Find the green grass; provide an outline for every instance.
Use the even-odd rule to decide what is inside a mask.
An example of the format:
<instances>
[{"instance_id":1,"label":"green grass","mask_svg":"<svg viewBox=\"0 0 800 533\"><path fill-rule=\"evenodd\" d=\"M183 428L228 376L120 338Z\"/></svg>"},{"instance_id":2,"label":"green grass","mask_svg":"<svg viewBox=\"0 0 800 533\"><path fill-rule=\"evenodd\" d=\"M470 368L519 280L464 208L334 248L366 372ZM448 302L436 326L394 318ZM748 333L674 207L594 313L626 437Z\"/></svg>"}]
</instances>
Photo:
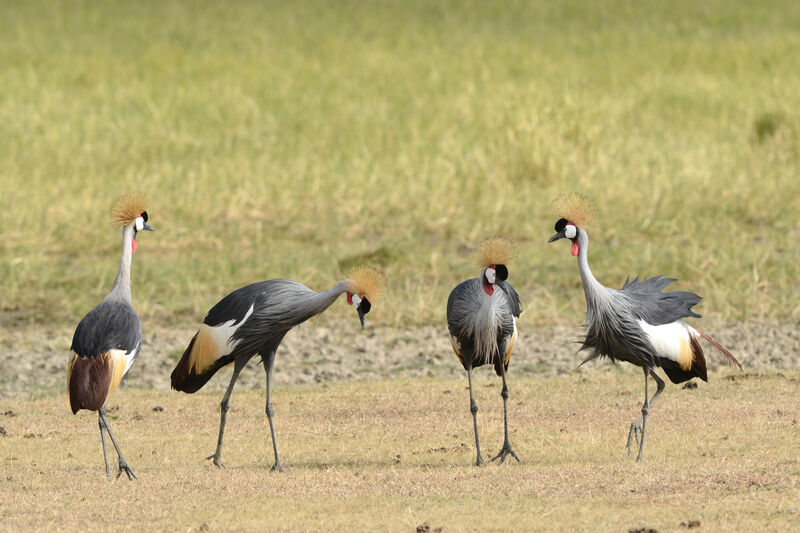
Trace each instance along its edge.
<instances>
[{"instance_id":1,"label":"green grass","mask_svg":"<svg viewBox=\"0 0 800 533\"><path fill-rule=\"evenodd\" d=\"M510 386L510 441L523 462L474 468L475 448L465 379L391 380L277 388L274 395L278 441L285 473L270 473L273 460L264 408L264 391L236 391L232 397L222 458L228 468L220 471L203 459L215 448L221 392L189 394L123 389L110 397L110 425L140 481L108 480L104 474L96 415L84 411L72 417L64 393L0 402L0 422L7 434L0 437L0 530L60 529L65 531L156 530L413 531L423 523L449 531L625 531L646 526L662 532L687 530L680 524L700 520L702 531L796 531L800 523L800 464L798 456L798 372L750 374L723 371L693 391L670 385L649 413L643 462L637 464L623 449L630 422L638 413L642 392L641 373L630 373L511 380ZM483 454L488 460L502 445L502 405L499 379L477 377L476 397Z\"/></svg>"},{"instance_id":2,"label":"green grass","mask_svg":"<svg viewBox=\"0 0 800 533\"><path fill-rule=\"evenodd\" d=\"M554 220L548 205L557 192L579 190L591 197L601 212L589 257L597 278L618 287L627 274L670 274L706 298L698 311L719 321L799 318L796 283L800 275L800 178L800 69L800 3L729 1L706 2L234 2L3 2L0 6L0 181L0 316L4 323L70 326L108 291L117 267L120 238L108 223L108 210L121 191L142 190L148 194L155 233L142 236L134 267L134 303L145 321L194 322L227 291L254 280L289 276L320 290L334 284L350 264L365 261L385 270L390 287L370 318L390 324L442 323L447 292L461 279L477 274L468 250L482 237L502 232L517 240L519 255L510 275L525 303L524 324L578 321L584 306L575 265L565 246L546 245ZM343 305L332 312L353 319Z\"/></svg>"}]
</instances>

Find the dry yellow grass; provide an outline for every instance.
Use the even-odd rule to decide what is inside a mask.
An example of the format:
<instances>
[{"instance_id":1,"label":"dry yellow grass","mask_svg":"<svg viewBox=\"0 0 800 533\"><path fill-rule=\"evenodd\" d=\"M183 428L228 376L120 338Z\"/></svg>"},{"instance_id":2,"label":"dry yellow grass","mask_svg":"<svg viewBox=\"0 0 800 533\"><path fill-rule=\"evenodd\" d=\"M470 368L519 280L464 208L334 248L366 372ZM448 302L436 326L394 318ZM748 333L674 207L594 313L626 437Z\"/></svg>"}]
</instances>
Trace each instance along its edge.
<instances>
[{"instance_id":1,"label":"dry yellow grass","mask_svg":"<svg viewBox=\"0 0 800 533\"><path fill-rule=\"evenodd\" d=\"M0 403L0 423L8 434L0 439L0 529L106 530L110 529L379 530L408 531L425 522L444 531L489 530L623 531L644 525L662 531L681 530L680 523L699 519L703 531L793 530L800 526L800 432L797 393L800 374L714 374L712 383L691 391L671 386L653 407L644 461L637 465L623 451L627 427L637 412L642 385L638 371L614 374L510 381L512 441L523 462L474 468L474 451L465 380L405 380L290 387L275 392L276 420L285 473L272 473L263 392L241 392L233 396L223 457L229 468L220 471L202 459L214 450L220 394L184 394L122 389L111 400L110 422L141 481L105 479L95 415L84 412L71 417L64 394ZM502 441L502 412L497 379L481 377L478 382L479 422L486 456L497 451Z\"/></svg>"}]
</instances>

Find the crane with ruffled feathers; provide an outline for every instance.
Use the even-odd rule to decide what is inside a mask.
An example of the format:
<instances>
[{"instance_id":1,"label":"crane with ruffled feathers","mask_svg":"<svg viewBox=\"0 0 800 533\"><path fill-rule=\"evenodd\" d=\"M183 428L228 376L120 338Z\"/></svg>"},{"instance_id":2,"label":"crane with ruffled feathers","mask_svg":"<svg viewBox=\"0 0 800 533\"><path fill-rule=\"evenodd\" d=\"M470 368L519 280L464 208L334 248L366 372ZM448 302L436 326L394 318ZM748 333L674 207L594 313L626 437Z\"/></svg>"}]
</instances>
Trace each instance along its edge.
<instances>
[{"instance_id":1,"label":"crane with ruffled feathers","mask_svg":"<svg viewBox=\"0 0 800 533\"><path fill-rule=\"evenodd\" d=\"M260 354L266 374L266 413L269 423L275 461L272 470L282 471L283 467L279 457L273 420L274 413L271 397L271 376L277 350L281 342L290 329L323 312L343 294L347 295L347 302L356 309L363 330L366 316L382 288L384 277L374 270L366 267L358 267L350 272L347 278L326 291L317 292L298 282L284 279L274 279L245 286L230 293L211 308L171 375L172 389L189 393L195 393L221 368L233 363L233 373L220 405L221 412L218 441L215 453L209 457L217 467L222 467L221 456L223 438L230 397L235 383L241 371L252 357Z\"/></svg>"},{"instance_id":2,"label":"crane with ruffled feathers","mask_svg":"<svg viewBox=\"0 0 800 533\"><path fill-rule=\"evenodd\" d=\"M697 294L682 291L662 292L676 279L659 276L643 279L626 280L622 288L618 290L605 287L595 279L588 265L588 232L595 211L590 202L581 194L568 194L557 198L553 205L554 214L559 218L555 225L555 233L548 242L566 238L571 241L571 254L577 258L580 276L587 304L585 327L587 331L581 350L591 350L590 354L581 364L599 357L608 357L612 362L623 361L642 367L645 379L645 396L640 416L630 426L626 447L629 454L634 438L638 445L637 461L641 460L648 413L654 401L665 387L665 382L654 372L659 366L673 383L678 384L696 377L707 381L706 361L699 340L703 338L729 361L742 368L732 354L711 337L686 323L685 318L701 318L691 308L702 300ZM656 382L657 391L648 399L648 375Z\"/></svg>"},{"instance_id":3,"label":"crane with ruffled feathers","mask_svg":"<svg viewBox=\"0 0 800 533\"><path fill-rule=\"evenodd\" d=\"M516 321L521 312L519 296L507 280L509 272L506 265L512 260L513 244L506 238L494 238L484 241L479 247L476 254L480 272L479 277L466 280L455 287L448 298L447 307L447 319L452 348L468 375L470 402L477 453L476 466L480 466L484 463L480 450L477 422L478 408L474 398L472 382L472 369L487 364L493 365L497 375L502 376L502 392L504 415L504 443L502 449L492 460L500 459L500 464L510 455L520 461L509 442L507 406L509 395L505 374L508 368L510 356L517 333Z\"/></svg>"},{"instance_id":4,"label":"crane with ruffled feathers","mask_svg":"<svg viewBox=\"0 0 800 533\"><path fill-rule=\"evenodd\" d=\"M97 411L105 465L106 475L110 476L106 449L105 432L109 434L118 456L118 478L124 471L129 479L137 478L123 455L107 422L105 406L108 395L114 390L131 367L141 348L142 332L141 322L131 303L131 283L130 272L132 256L137 248L137 234L141 230L154 231L149 225L144 196L137 194L128 194L119 199L112 211L112 222L114 226L122 229L123 242L121 263L110 293L80 321L73 335L67 380L71 411L75 414L82 409Z\"/></svg>"}]
</instances>

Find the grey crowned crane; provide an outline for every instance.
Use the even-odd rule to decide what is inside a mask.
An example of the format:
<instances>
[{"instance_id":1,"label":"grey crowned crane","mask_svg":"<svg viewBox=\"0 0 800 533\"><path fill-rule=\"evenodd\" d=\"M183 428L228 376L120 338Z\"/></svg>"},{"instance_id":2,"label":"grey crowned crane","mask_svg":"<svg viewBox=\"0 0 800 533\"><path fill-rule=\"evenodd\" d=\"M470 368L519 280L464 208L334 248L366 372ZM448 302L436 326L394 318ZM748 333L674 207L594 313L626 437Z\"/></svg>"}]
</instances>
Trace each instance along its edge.
<instances>
[{"instance_id":1,"label":"grey crowned crane","mask_svg":"<svg viewBox=\"0 0 800 533\"><path fill-rule=\"evenodd\" d=\"M730 352L708 335L686 323L684 319L689 317L700 318L691 308L702 300L698 295L688 292L661 292L676 279L657 276L639 281L638 277L632 281L628 278L620 290L605 287L595 279L588 265L588 235L586 229L593 215L593 207L584 196L577 194L562 195L554 201L553 210L559 218L555 225L555 233L548 242L566 238L571 241L571 254L577 257L579 271L587 305L585 325L587 332L581 348L593 350L581 364L604 355L614 362L625 361L643 368L645 383L645 396L640 416L631 424L626 445L629 455L633 439L638 443L637 461L641 460L648 413L654 401L664 389L665 383L653 370L660 366L671 381L676 384L697 377L707 382L706 360L699 339L704 338L727 359L741 368L739 363ZM648 376L652 377L657 386L656 392L648 400Z\"/></svg>"},{"instance_id":2,"label":"grey crowned crane","mask_svg":"<svg viewBox=\"0 0 800 533\"><path fill-rule=\"evenodd\" d=\"M356 308L363 330L365 323L365 315L370 311L372 303L381 290L383 279L379 273L366 267L359 267L350 272L348 277L326 291L317 292L296 281L276 279L251 284L236 290L226 296L211 308L171 375L172 389L189 393L197 392L221 367L234 363L233 373L220 405L221 412L218 441L215 453L209 457L217 467L222 467L221 452L229 400L238 375L252 357L260 354L266 373L266 413L269 423L275 460L272 470L282 471L283 467L279 457L273 420L274 413L271 397L271 376L277 350L284 336L295 326L324 311L335 302L340 295L347 294L347 303Z\"/></svg>"},{"instance_id":3,"label":"grey crowned crane","mask_svg":"<svg viewBox=\"0 0 800 533\"><path fill-rule=\"evenodd\" d=\"M483 464L480 448L477 424L477 405L474 398L472 382L472 369L487 364L493 365L496 373L502 377L502 392L504 415L504 443L500 452L492 460L500 459L501 464L509 454L519 461L509 442L507 406L509 394L505 374L514 342L517 336L516 321L521 312L519 296L507 280L508 276L507 264L512 257L513 249L511 242L503 238L494 238L483 242L477 251L477 260L480 267L480 277L464 281L455 287L448 298L447 309L447 322L453 350L469 376L470 410L472 414L477 454L476 467Z\"/></svg>"},{"instance_id":4,"label":"grey crowned crane","mask_svg":"<svg viewBox=\"0 0 800 533\"><path fill-rule=\"evenodd\" d=\"M112 211L112 222L122 229L123 240L121 265L110 293L80 321L73 335L67 380L70 403L73 415L82 409L97 411L105 465L106 475L110 476L106 450L105 431L109 435L118 455L118 478L124 471L129 479L137 478L121 451L111 431L106 418L105 405L108 396L118 385L133 363L141 348L142 330L140 319L131 304L131 284L130 271L132 256L137 247L137 233L143 230L154 231L148 224L148 215L145 209L145 199L140 195L125 195L118 201Z\"/></svg>"}]
</instances>

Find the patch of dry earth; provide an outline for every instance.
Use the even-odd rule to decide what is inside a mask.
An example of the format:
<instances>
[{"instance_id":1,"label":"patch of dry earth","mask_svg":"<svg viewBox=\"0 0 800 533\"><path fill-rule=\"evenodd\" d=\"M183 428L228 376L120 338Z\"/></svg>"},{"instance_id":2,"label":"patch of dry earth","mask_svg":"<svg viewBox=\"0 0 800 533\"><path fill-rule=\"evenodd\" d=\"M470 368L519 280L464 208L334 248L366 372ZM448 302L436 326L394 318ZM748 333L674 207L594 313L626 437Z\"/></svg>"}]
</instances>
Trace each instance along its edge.
<instances>
[{"instance_id":1,"label":"patch of dry earth","mask_svg":"<svg viewBox=\"0 0 800 533\"><path fill-rule=\"evenodd\" d=\"M275 368L276 384L286 384L399 377L447 376L461 374L463 370L454 356L444 327L427 326L407 328L372 326L362 333L350 323L314 325L313 321L292 330L286 337L278 352ZM0 395L5 396L63 386L72 331L49 331L28 327L23 329L0 328ZM571 372L636 370L629 365L614 366L604 361L592 362L577 370L584 356L577 352L582 327L554 326L521 331L512 356L510 378L522 375L551 375ZM739 359L746 369L786 369L800 366L800 328L793 324L777 325L760 323L725 326L708 330ZM143 350L126 379L128 385L168 390L170 373L195 331L194 327L151 327L145 329ZM237 388L264 387L265 377L256 356L239 378ZM207 387L221 389L227 385L231 369L226 369L212 379ZM724 362L707 347L707 360L712 371ZM492 372L484 367L479 374Z\"/></svg>"}]
</instances>

